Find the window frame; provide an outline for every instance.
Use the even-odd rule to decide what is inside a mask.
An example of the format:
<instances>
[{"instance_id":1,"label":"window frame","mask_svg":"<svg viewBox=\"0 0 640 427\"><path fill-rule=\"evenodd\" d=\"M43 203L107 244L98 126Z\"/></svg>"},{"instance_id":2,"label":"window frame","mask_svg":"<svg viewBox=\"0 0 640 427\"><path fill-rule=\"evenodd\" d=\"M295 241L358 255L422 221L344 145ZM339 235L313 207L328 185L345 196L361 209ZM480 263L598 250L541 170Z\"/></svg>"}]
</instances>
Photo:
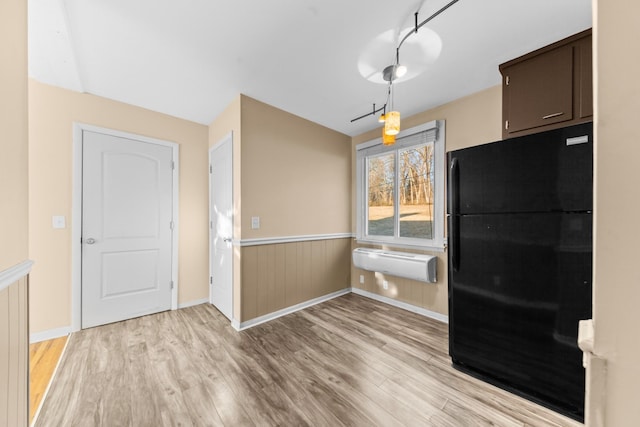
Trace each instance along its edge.
<instances>
[{"instance_id":1,"label":"window frame","mask_svg":"<svg viewBox=\"0 0 640 427\"><path fill-rule=\"evenodd\" d=\"M424 124L401 131L397 136L397 141L394 145L386 146L382 144L382 138L378 138L356 145L356 239L358 243L387 245L397 247L416 248L441 252L445 251L446 243L444 235L445 208L444 203L446 159L445 150L445 120L435 120ZM400 193L399 195L400 179L399 173L400 160L399 151L405 149L424 145L424 141L417 143L413 141L401 141L402 138L420 133L429 131L435 129L436 137L433 143L434 179L433 234L432 239L405 237L399 237ZM390 153L395 151L394 184L394 236L376 236L367 234L368 214L368 158Z\"/></svg>"}]
</instances>

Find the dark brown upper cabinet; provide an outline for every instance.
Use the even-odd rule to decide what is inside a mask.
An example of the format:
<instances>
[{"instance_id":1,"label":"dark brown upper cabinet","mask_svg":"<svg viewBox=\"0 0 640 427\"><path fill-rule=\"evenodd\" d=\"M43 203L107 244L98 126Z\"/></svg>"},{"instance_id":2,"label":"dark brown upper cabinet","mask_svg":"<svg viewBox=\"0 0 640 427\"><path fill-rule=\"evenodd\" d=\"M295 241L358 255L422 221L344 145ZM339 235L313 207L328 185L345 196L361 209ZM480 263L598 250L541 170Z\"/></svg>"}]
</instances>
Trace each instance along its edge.
<instances>
[{"instance_id":1,"label":"dark brown upper cabinet","mask_svg":"<svg viewBox=\"0 0 640 427\"><path fill-rule=\"evenodd\" d=\"M592 121L593 109L592 80L592 45L591 29L590 29L500 65L499 68L503 78L503 138L519 136L589 121Z\"/></svg>"}]
</instances>

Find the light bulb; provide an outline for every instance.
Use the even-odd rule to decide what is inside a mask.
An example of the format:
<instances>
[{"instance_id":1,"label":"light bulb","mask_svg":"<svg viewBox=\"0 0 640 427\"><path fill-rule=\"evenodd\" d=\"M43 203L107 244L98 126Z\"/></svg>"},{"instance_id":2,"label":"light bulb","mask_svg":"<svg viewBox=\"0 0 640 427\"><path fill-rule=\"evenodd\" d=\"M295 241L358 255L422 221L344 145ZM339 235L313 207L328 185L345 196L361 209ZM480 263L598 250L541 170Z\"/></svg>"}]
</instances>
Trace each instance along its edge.
<instances>
[{"instance_id":1,"label":"light bulb","mask_svg":"<svg viewBox=\"0 0 640 427\"><path fill-rule=\"evenodd\" d=\"M404 76L407 72L407 67L403 65L398 64L395 69L395 74L396 78L400 78Z\"/></svg>"}]
</instances>

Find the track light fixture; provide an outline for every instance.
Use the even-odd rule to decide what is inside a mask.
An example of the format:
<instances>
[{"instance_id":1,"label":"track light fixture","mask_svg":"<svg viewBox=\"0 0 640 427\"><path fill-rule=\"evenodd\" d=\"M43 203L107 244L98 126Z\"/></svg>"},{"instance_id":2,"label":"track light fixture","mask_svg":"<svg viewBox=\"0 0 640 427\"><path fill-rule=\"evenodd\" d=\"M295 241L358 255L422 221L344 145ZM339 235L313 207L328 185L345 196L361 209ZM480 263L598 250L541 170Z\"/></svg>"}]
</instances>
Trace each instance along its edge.
<instances>
[{"instance_id":1,"label":"track light fixture","mask_svg":"<svg viewBox=\"0 0 640 427\"><path fill-rule=\"evenodd\" d=\"M399 59L400 49L405 41L413 34L417 33L419 29L460 0L452 0L439 10L420 23L418 23L418 11L414 15L415 23L414 28L403 37L396 48L396 55L395 62L382 70L382 76L385 81L389 82L387 100L381 108L377 109L374 103L372 112L363 115L350 120L354 122L371 115L375 115L381 111L383 111L378 120L380 123L384 123L382 131L384 145L392 145L395 141L395 136L400 132L400 113L394 110L393 99L393 82L407 74L407 67L401 64ZM390 108L388 113L386 112L387 104Z\"/></svg>"},{"instance_id":2,"label":"track light fixture","mask_svg":"<svg viewBox=\"0 0 640 427\"><path fill-rule=\"evenodd\" d=\"M390 82L399 78L403 77L407 72L407 67L403 65L394 64L386 67L383 71L383 79Z\"/></svg>"}]
</instances>

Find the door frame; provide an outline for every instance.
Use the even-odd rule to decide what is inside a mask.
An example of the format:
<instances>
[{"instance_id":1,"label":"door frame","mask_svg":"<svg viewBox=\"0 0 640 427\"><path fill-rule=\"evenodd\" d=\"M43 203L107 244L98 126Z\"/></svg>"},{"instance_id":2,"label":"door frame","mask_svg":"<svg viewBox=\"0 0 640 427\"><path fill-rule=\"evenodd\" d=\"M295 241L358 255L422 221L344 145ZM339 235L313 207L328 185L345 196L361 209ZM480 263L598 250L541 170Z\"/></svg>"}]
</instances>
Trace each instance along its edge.
<instances>
[{"instance_id":1,"label":"door frame","mask_svg":"<svg viewBox=\"0 0 640 427\"><path fill-rule=\"evenodd\" d=\"M168 147L172 149L173 172L172 177L172 207L174 227L173 226L171 256L172 260L171 273L173 282L171 310L176 310L178 306L178 245L179 223L179 144L172 142L116 130L96 126L78 122L73 122L73 157L71 231L72 269L71 332L81 331L81 324L82 304L81 300L82 284L82 247L81 243L82 231L82 137L83 131L89 131Z\"/></svg>"},{"instance_id":2,"label":"door frame","mask_svg":"<svg viewBox=\"0 0 640 427\"><path fill-rule=\"evenodd\" d=\"M223 144L228 142L231 146L231 172L232 180L231 184L232 212L232 245L231 274L230 278L231 282L231 322L235 317L235 312L234 307L235 303L234 280L235 246L236 241L235 236L235 200L234 189L235 185L234 166L234 148L233 131L231 131L210 147L208 151L209 174L208 175L208 199L209 221L209 240L208 244L209 250L209 303L213 304L211 288L212 284L213 268L213 231L213 213L211 209L212 173L211 174L212 157L213 151Z\"/></svg>"}]
</instances>

